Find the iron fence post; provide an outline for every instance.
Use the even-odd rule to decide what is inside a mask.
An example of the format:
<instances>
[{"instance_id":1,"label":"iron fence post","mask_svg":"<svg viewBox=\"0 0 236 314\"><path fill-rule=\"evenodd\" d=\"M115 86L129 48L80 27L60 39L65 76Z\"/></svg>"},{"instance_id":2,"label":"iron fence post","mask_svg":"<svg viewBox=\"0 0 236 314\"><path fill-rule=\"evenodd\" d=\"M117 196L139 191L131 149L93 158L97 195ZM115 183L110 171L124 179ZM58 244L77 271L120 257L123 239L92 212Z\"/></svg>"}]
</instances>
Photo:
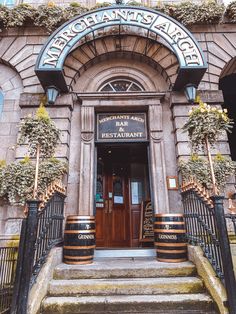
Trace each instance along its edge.
<instances>
[{"instance_id":1,"label":"iron fence post","mask_svg":"<svg viewBox=\"0 0 236 314\"><path fill-rule=\"evenodd\" d=\"M223 202L224 196L213 196L212 199L214 203L216 224L219 235L219 244L221 249L224 275L224 279L225 285L228 301L229 313L232 314L236 314L236 299L235 295L236 291L236 285L235 276L233 268L232 256L231 255L230 246L225 218Z\"/></svg>"},{"instance_id":2,"label":"iron fence post","mask_svg":"<svg viewBox=\"0 0 236 314\"><path fill-rule=\"evenodd\" d=\"M37 231L38 219L37 220L38 212L38 208L40 201L36 200L31 200L27 202L28 206L28 216L26 220L25 234L24 239L23 248L21 256L21 266L20 264L21 272L18 285L19 286L18 290L18 294L15 299L17 300L15 309L12 309L11 314L26 314L27 312L28 293L29 293L32 272L34 260L35 252L35 243L37 235Z\"/></svg>"}]
</instances>

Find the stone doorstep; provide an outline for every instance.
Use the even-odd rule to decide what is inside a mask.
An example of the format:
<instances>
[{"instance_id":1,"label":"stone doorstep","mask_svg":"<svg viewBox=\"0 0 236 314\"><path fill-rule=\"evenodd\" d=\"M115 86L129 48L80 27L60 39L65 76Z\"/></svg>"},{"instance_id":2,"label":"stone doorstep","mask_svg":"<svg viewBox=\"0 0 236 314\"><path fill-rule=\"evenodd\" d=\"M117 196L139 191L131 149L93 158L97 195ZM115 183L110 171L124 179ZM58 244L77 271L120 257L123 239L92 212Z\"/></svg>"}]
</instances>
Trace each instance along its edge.
<instances>
[{"instance_id":1,"label":"stone doorstep","mask_svg":"<svg viewBox=\"0 0 236 314\"><path fill-rule=\"evenodd\" d=\"M195 277L171 277L167 278L161 277L163 278L145 278L111 279L91 279L69 280L52 280L49 285L49 295L54 296L62 295L60 296L93 295L143 295L172 294L176 294L199 293L204 291L204 287L202 281Z\"/></svg>"},{"instance_id":2,"label":"stone doorstep","mask_svg":"<svg viewBox=\"0 0 236 314\"><path fill-rule=\"evenodd\" d=\"M100 258L140 258L144 257L147 258L155 258L156 256L156 250L154 249L141 249L143 248L136 249L132 249L128 248L130 249L96 249L94 253L94 259L97 260Z\"/></svg>"},{"instance_id":3,"label":"stone doorstep","mask_svg":"<svg viewBox=\"0 0 236 314\"><path fill-rule=\"evenodd\" d=\"M175 263L165 263L156 261L156 259L107 259L100 259L93 262L95 263L84 265L73 265L61 264L56 267L54 271L54 279L64 279L109 278L138 278L167 277L171 277L192 276L196 274L196 269L193 263L189 262Z\"/></svg>"},{"instance_id":4,"label":"stone doorstep","mask_svg":"<svg viewBox=\"0 0 236 314\"><path fill-rule=\"evenodd\" d=\"M157 314L166 313L175 313L175 311L179 311L185 314L186 312L193 313L202 313L200 312L207 313L214 312L213 303L210 297L205 294L175 294L171 295L158 295L154 296L150 295L114 296L64 297L49 297L45 299L42 305L42 313L46 314L65 313L69 314L90 313L108 313L110 312L115 314L120 313L159 313Z\"/></svg>"}]
</instances>

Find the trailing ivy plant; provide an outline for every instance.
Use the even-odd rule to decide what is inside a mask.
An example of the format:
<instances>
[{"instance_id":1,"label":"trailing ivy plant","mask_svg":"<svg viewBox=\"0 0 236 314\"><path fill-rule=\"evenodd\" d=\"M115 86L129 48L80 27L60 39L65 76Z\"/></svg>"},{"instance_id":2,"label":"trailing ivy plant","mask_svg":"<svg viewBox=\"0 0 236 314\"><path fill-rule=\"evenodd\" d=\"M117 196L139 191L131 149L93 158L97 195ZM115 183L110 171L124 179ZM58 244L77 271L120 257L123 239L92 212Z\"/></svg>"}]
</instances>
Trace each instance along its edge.
<instances>
[{"instance_id":1,"label":"trailing ivy plant","mask_svg":"<svg viewBox=\"0 0 236 314\"><path fill-rule=\"evenodd\" d=\"M58 26L63 22L63 8L52 3L53 4L41 5L39 6L35 15L34 25L46 28L48 32L49 33L50 33Z\"/></svg>"},{"instance_id":2,"label":"trailing ivy plant","mask_svg":"<svg viewBox=\"0 0 236 314\"><path fill-rule=\"evenodd\" d=\"M227 181L227 178L233 175L234 177L236 174L236 164L235 162L230 159L232 158L225 156L220 155L222 154L218 154L214 157L213 161L214 173L215 173L216 181L218 188L218 189L223 191Z\"/></svg>"},{"instance_id":3,"label":"trailing ivy plant","mask_svg":"<svg viewBox=\"0 0 236 314\"><path fill-rule=\"evenodd\" d=\"M181 160L179 164L179 168L182 176L183 181L188 181L190 178L198 182L203 186L208 189L212 189L212 182L210 174L210 168L208 160L206 158L198 156L197 154L192 154L188 160ZM226 183L229 176L236 174L236 163L229 157L218 154L213 158L213 165L216 181L216 186L219 191L223 191Z\"/></svg>"},{"instance_id":4,"label":"trailing ivy plant","mask_svg":"<svg viewBox=\"0 0 236 314\"><path fill-rule=\"evenodd\" d=\"M63 10L63 13L62 20L65 22L73 18L78 15L79 15L88 11L88 8L83 7L83 6L76 2L71 2L67 8L66 6Z\"/></svg>"},{"instance_id":5,"label":"trailing ivy plant","mask_svg":"<svg viewBox=\"0 0 236 314\"><path fill-rule=\"evenodd\" d=\"M181 160L179 163L179 169L181 173L182 179L184 181L188 181L191 179L200 183L205 187L209 189L209 185L210 171L209 165L206 159L196 154L192 154L188 160Z\"/></svg>"},{"instance_id":6,"label":"trailing ivy plant","mask_svg":"<svg viewBox=\"0 0 236 314\"><path fill-rule=\"evenodd\" d=\"M36 26L47 28L48 33L50 33L57 27L66 21L78 15L91 10L112 5L114 5L108 2L98 4L94 7L90 9L82 6L76 2L72 2L69 6L63 7L56 5L53 1L49 1L46 5L40 5L35 8L27 4L21 4L11 9L4 6L0 5L0 27L4 28L25 26L30 24ZM159 3L157 6L152 8L152 9L163 12L185 25L202 24L222 23L225 9L224 5L218 4L214 1L209 1L204 1L200 4L195 4L190 1L183 2L176 4L163 4ZM236 22L236 1L234 1L226 8L226 15L229 22ZM127 5L140 6L140 3L131 0Z\"/></svg>"},{"instance_id":7,"label":"trailing ivy plant","mask_svg":"<svg viewBox=\"0 0 236 314\"><path fill-rule=\"evenodd\" d=\"M6 28L15 27L19 27L24 25L28 22L32 22L34 19L36 11L37 12L35 8L27 4L25 4L23 3L8 10L6 15L7 19L4 20L4 26L5 24Z\"/></svg>"},{"instance_id":8,"label":"trailing ivy plant","mask_svg":"<svg viewBox=\"0 0 236 314\"><path fill-rule=\"evenodd\" d=\"M34 186L35 164L29 157L25 157L24 159L19 162L14 162L8 165L5 164L4 161L0 162L0 198L1 198L12 205L25 205L26 200L32 199L32 195ZM37 197L44 193L47 188L54 180L59 179L67 172L67 164L55 158L51 158L43 161L39 166L39 171L38 184Z\"/></svg>"},{"instance_id":9,"label":"trailing ivy plant","mask_svg":"<svg viewBox=\"0 0 236 314\"><path fill-rule=\"evenodd\" d=\"M226 12L225 14L229 21L232 22L236 22L236 1L234 1L230 3L227 7Z\"/></svg>"}]
</instances>

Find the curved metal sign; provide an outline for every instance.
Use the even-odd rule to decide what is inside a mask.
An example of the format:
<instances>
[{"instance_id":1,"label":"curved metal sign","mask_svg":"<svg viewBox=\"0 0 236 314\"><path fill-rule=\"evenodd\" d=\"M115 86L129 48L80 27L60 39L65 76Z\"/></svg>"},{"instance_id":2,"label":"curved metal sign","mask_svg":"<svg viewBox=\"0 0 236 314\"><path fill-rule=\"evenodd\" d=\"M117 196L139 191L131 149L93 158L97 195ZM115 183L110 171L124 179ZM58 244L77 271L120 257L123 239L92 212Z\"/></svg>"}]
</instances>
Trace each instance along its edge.
<instances>
[{"instance_id":1,"label":"curved metal sign","mask_svg":"<svg viewBox=\"0 0 236 314\"><path fill-rule=\"evenodd\" d=\"M189 31L179 23L173 19L159 12L150 9L138 7L116 6L111 6L87 13L77 17L64 24L52 34L42 49L38 58L35 71L44 87L51 85L58 87L62 91L67 91L67 87L65 81L62 70L65 59L70 52L77 46L84 37L92 32L96 40L96 31L103 28L119 25L125 25L139 27L147 30L147 37L150 31L161 37L167 45L171 46L179 61L180 73L186 69L189 77L189 70L193 70L198 74L194 80L196 82L189 82L195 84L204 73L207 67L201 50L198 44ZM177 84L176 89L182 88L181 84ZM177 80L181 81L181 78L177 78Z\"/></svg>"}]
</instances>

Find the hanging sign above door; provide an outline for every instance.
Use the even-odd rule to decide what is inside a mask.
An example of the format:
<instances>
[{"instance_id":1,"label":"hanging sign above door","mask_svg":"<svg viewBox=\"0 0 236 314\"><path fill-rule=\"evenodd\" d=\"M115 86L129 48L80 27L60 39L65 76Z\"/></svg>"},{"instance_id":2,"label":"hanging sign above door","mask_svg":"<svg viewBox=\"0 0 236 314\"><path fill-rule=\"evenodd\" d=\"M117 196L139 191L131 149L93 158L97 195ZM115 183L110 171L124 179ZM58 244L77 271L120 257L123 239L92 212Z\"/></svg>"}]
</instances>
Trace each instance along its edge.
<instances>
[{"instance_id":1,"label":"hanging sign above door","mask_svg":"<svg viewBox=\"0 0 236 314\"><path fill-rule=\"evenodd\" d=\"M97 138L96 138L98 142L134 142L147 141L147 134L146 113L110 113L108 114L97 114Z\"/></svg>"}]
</instances>

